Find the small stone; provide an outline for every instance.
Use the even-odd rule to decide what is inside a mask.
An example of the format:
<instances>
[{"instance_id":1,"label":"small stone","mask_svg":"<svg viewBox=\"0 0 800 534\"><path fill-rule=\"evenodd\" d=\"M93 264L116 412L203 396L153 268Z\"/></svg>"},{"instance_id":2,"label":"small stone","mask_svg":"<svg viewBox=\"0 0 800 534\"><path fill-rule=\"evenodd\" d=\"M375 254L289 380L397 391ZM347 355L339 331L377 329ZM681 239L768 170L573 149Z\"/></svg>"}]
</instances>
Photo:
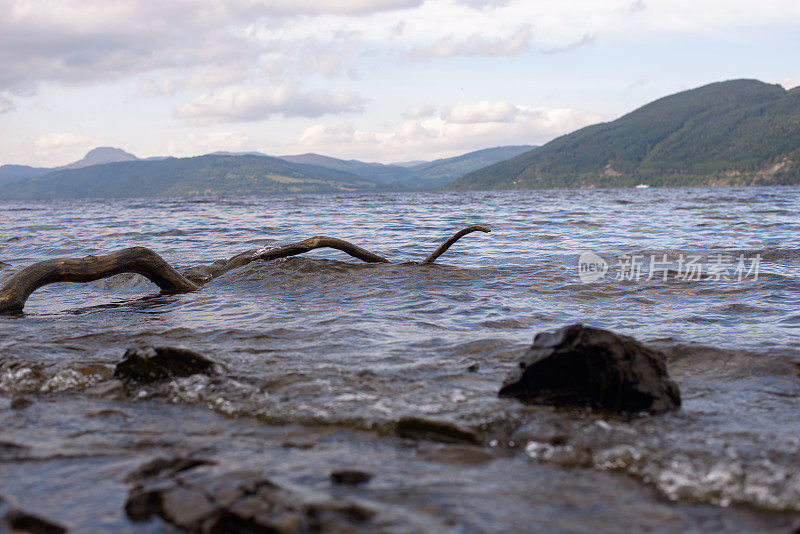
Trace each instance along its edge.
<instances>
[{"instance_id":1,"label":"small stone","mask_svg":"<svg viewBox=\"0 0 800 534\"><path fill-rule=\"evenodd\" d=\"M16 410L24 409L32 405L34 403L31 399L24 397L13 397L10 402L10 408Z\"/></svg>"},{"instance_id":2,"label":"small stone","mask_svg":"<svg viewBox=\"0 0 800 534\"><path fill-rule=\"evenodd\" d=\"M479 444L479 440L477 436L469 430L465 430L453 424L445 422L428 420L415 417L406 417L399 420L396 427L396 434L400 437L421 440L427 440L445 443L460 443Z\"/></svg>"},{"instance_id":3,"label":"small stone","mask_svg":"<svg viewBox=\"0 0 800 534\"><path fill-rule=\"evenodd\" d=\"M471 373L474 373L478 371L479 369L479 364L477 363L473 363L467 367L467 371Z\"/></svg>"},{"instance_id":4,"label":"small stone","mask_svg":"<svg viewBox=\"0 0 800 534\"><path fill-rule=\"evenodd\" d=\"M580 405L608 409L620 412L634 412L645 411L655 413L678 409L681 404L679 388L668 376L664 354L646 346L631 337L617 334L611 331L575 324L550 333L537 334L518 371L512 374L499 392L500 397L514 397L528 403L555 405Z\"/></svg>"},{"instance_id":5,"label":"small stone","mask_svg":"<svg viewBox=\"0 0 800 534\"><path fill-rule=\"evenodd\" d=\"M372 477L371 474L363 471L355 470L339 470L331 473L330 476L331 481L336 484L345 484L354 485L366 483L370 481Z\"/></svg>"},{"instance_id":6,"label":"small stone","mask_svg":"<svg viewBox=\"0 0 800 534\"><path fill-rule=\"evenodd\" d=\"M168 347L155 347L149 346L142 348L132 348L127 350L122 361L115 366L114 377L129 382L146 383L199 374L211 375L217 372L216 363L200 354L187 349Z\"/></svg>"}]
</instances>

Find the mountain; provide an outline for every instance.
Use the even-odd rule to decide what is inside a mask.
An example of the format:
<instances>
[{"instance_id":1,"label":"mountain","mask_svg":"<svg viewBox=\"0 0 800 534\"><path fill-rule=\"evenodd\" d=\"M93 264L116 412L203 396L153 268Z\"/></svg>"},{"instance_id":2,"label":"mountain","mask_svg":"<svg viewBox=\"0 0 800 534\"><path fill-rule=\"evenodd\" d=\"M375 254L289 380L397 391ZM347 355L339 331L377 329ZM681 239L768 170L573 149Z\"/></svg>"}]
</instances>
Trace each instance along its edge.
<instances>
[{"instance_id":1,"label":"mountain","mask_svg":"<svg viewBox=\"0 0 800 534\"><path fill-rule=\"evenodd\" d=\"M136 156L118 148L106 147L98 147L88 152L82 159L64 166L52 168L42 168L19 165L4 165L0 166L0 188L8 184L44 175L57 170L81 168L94 165L115 162L139 160Z\"/></svg>"},{"instance_id":2,"label":"mountain","mask_svg":"<svg viewBox=\"0 0 800 534\"><path fill-rule=\"evenodd\" d=\"M82 159L64 166L58 167L53 170L70 169L74 169L109 163L131 161L137 161L137 157L121 149L110 147L98 147L88 152Z\"/></svg>"},{"instance_id":3,"label":"mountain","mask_svg":"<svg viewBox=\"0 0 800 534\"><path fill-rule=\"evenodd\" d=\"M10 164L0 166L0 188L10 183L24 180L30 178L43 175L51 171L51 169L45 168L40 168L21 165L15 165Z\"/></svg>"},{"instance_id":4,"label":"mountain","mask_svg":"<svg viewBox=\"0 0 800 534\"><path fill-rule=\"evenodd\" d=\"M593 125L556 139L541 147L500 163L469 173L450 184L449 189L508 189L576 187L625 187L642 183L657 186L800 184L800 92L754 80L734 80L716 83L662 98L644 106L612 122Z\"/></svg>"},{"instance_id":5,"label":"mountain","mask_svg":"<svg viewBox=\"0 0 800 534\"><path fill-rule=\"evenodd\" d=\"M382 184L385 188L396 189L430 190L438 188L469 172L494 163L505 160L528 151L534 147L527 146L511 146L491 148L472 152L456 157L441 159L430 162L419 162L412 164L396 164L386 165L378 163L367 163L355 160L343 160L316 154L308 154L280 157L287 161L315 165L352 173Z\"/></svg>"},{"instance_id":6,"label":"mountain","mask_svg":"<svg viewBox=\"0 0 800 534\"><path fill-rule=\"evenodd\" d=\"M399 166L376 163L368 163L355 160L344 160L312 153L297 155L280 156L280 159L294 163L309 164L351 173L385 184L394 183L401 179L408 174L407 169Z\"/></svg>"},{"instance_id":7,"label":"mountain","mask_svg":"<svg viewBox=\"0 0 800 534\"><path fill-rule=\"evenodd\" d=\"M411 174L405 178L405 182L409 187L430 188L436 188L444 186L467 173L508 159L529 151L535 147L528 145L510 146L490 148L476 151L455 157L437 160L410 167Z\"/></svg>"},{"instance_id":8,"label":"mountain","mask_svg":"<svg viewBox=\"0 0 800 534\"><path fill-rule=\"evenodd\" d=\"M255 155L233 156L206 155L192 158L172 158L160 160L141 160L101 164L78 168L58 170L20 182L9 184L0 191L0 196L7 198L69 198L92 197L135 197L262 194L298 192L321 192L367 190L374 189L376 184L357 175L322 167L290 163L276 158Z\"/></svg>"}]
</instances>

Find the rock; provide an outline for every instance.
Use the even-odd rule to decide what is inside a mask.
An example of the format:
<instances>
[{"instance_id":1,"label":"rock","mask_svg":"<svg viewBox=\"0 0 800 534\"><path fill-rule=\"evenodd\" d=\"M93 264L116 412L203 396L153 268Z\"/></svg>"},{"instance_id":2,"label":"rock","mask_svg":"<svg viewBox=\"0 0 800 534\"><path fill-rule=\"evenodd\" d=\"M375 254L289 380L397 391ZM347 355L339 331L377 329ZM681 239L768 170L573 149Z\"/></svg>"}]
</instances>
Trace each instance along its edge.
<instances>
[{"instance_id":1,"label":"rock","mask_svg":"<svg viewBox=\"0 0 800 534\"><path fill-rule=\"evenodd\" d=\"M664 354L646 346L631 337L575 323L551 333L546 332L537 334L518 371L509 377L498 394L503 397L514 397L529 403L555 405L582 405L624 412L646 411L655 413L678 409L681 403L678 386L668 377Z\"/></svg>"},{"instance_id":2,"label":"rock","mask_svg":"<svg viewBox=\"0 0 800 534\"><path fill-rule=\"evenodd\" d=\"M124 384L121 380L108 380L94 385L86 389L85 392L87 396L98 399L108 401L121 401L126 399L127 397Z\"/></svg>"},{"instance_id":3,"label":"rock","mask_svg":"<svg viewBox=\"0 0 800 534\"><path fill-rule=\"evenodd\" d=\"M395 432L400 437L421 440L427 440L453 444L461 443L474 444L480 444L478 437L471 431L462 429L455 425L450 423L430 420L414 417L404 417L397 422Z\"/></svg>"},{"instance_id":4,"label":"rock","mask_svg":"<svg viewBox=\"0 0 800 534\"><path fill-rule=\"evenodd\" d=\"M58 524L21 510L13 506L0 495L0 533L10 532L24 534L62 534L68 531L66 528Z\"/></svg>"},{"instance_id":5,"label":"rock","mask_svg":"<svg viewBox=\"0 0 800 534\"><path fill-rule=\"evenodd\" d=\"M366 483L370 481L372 477L371 474L363 471L355 470L339 470L331 473L330 476L331 481L336 484L345 484L354 485Z\"/></svg>"},{"instance_id":6,"label":"rock","mask_svg":"<svg viewBox=\"0 0 800 534\"><path fill-rule=\"evenodd\" d=\"M154 465L155 475L145 479L132 489L125 505L126 512L133 521L147 521L157 516L181 532L201 533L252 532L286 533L307 532L343 532L366 531L374 514L371 510L348 502L326 501L311 499L273 483L258 472L246 471L222 471L218 468L206 465L189 468L176 473L170 467L165 471Z\"/></svg>"},{"instance_id":7,"label":"rock","mask_svg":"<svg viewBox=\"0 0 800 534\"><path fill-rule=\"evenodd\" d=\"M114 377L127 382L146 383L199 374L211 375L218 373L217 364L202 355L187 349L168 347L155 347L150 346L142 348L132 348L127 350L122 361L115 366Z\"/></svg>"},{"instance_id":8,"label":"rock","mask_svg":"<svg viewBox=\"0 0 800 534\"><path fill-rule=\"evenodd\" d=\"M9 407L13 410L19 410L24 409L32 405L33 401L26 397L16 396L11 399Z\"/></svg>"},{"instance_id":9,"label":"rock","mask_svg":"<svg viewBox=\"0 0 800 534\"><path fill-rule=\"evenodd\" d=\"M203 465L213 465L214 462L207 460L195 458L176 457L168 458L159 457L148 461L131 472L123 480L129 482L140 480L156 476L169 476Z\"/></svg>"},{"instance_id":10,"label":"rock","mask_svg":"<svg viewBox=\"0 0 800 534\"><path fill-rule=\"evenodd\" d=\"M473 363L467 367L468 372L472 373L476 373L479 369L480 368L478 363Z\"/></svg>"}]
</instances>

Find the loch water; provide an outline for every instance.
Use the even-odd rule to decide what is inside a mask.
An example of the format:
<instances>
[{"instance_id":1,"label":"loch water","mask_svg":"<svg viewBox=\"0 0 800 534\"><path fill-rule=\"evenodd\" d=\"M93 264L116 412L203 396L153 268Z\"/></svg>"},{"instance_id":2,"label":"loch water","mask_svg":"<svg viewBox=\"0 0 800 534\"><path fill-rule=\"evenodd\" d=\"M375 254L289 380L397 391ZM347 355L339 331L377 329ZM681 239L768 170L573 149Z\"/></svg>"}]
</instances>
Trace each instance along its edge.
<instances>
[{"instance_id":1,"label":"loch water","mask_svg":"<svg viewBox=\"0 0 800 534\"><path fill-rule=\"evenodd\" d=\"M40 260L102 254L133 245L152 248L179 270L227 258L249 249L295 242L318 234L342 238L392 260L392 264L365 264L338 251L324 250L270 262L258 261L228 272L192 294L164 295L142 276L126 274L87 284L52 284L32 293L22 314L0 315L0 494L25 509L81 532L160 532L169 528L161 521L131 522L122 508L132 484L126 475L152 458L180 456L206 458L222 470L258 470L280 485L320 501L355 502L375 513L365 530L388 532L451 532L790 531L800 518L800 187L754 187L300 195L267 197L0 201L0 283L20 268ZM586 409L531 406L496 394L537 333L578 322L630 335L663 351L683 398L682 410L660 415L614 415ZM114 366L128 348L147 344L188 348L217 361L224 371L217 376L194 375L111 396ZM473 439L454 440L398 433L398 422L411 419L458 430ZM418 263L456 230L476 223L493 231L465 236L434 264ZM581 255L589 251L606 262L609 271L592 282L580 277ZM358 485L332 485L329 473L343 469L369 472L372 480ZM652 274L651 257L668 267Z\"/></svg>"}]
</instances>

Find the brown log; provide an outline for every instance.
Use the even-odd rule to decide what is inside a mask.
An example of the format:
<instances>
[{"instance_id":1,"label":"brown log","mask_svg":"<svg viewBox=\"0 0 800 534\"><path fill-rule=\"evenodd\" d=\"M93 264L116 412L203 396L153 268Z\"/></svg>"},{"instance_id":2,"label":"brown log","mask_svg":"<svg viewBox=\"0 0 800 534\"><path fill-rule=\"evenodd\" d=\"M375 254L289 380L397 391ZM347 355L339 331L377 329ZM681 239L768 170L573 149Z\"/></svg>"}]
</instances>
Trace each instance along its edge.
<instances>
[{"instance_id":1,"label":"brown log","mask_svg":"<svg viewBox=\"0 0 800 534\"><path fill-rule=\"evenodd\" d=\"M0 289L0 313L18 312L22 310L27 299L33 291L47 284L58 282L89 282L122 273L137 273L146 277L167 293L182 293L196 290L200 287L187 279L179 273L157 254L149 249L142 247L132 247L109 254L98 256L88 256L77 259L59 259L47 260L30 265L11 276Z\"/></svg>"},{"instance_id":2,"label":"brown log","mask_svg":"<svg viewBox=\"0 0 800 534\"><path fill-rule=\"evenodd\" d=\"M443 243L430 255L421 263L432 263L447 250L458 240L462 237L470 233L477 231L488 233L491 231L488 227L481 225L474 225L459 231Z\"/></svg>"},{"instance_id":3,"label":"brown log","mask_svg":"<svg viewBox=\"0 0 800 534\"><path fill-rule=\"evenodd\" d=\"M322 236L317 236L299 242L281 246L253 249L237 255L227 260L220 260L210 265L190 268L183 275L178 272L156 253L144 247L133 247L102 256L89 256L78 259L58 259L42 261L25 268L11 276L0 289L0 313L20 312L32 292L44 285L57 282L88 282L127 272L142 274L168 293L180 293L198 290L204 284L228 271L246 265L255 260L272 260L297 255L319 248L335 248L367 263L391 263L387 259L341 239ZM454 243L466 234L476 231L489 232L487 226L475 225L459 231L441 245L435 252L422 262L431 264Z\"/></svg>"}]
</instances>

